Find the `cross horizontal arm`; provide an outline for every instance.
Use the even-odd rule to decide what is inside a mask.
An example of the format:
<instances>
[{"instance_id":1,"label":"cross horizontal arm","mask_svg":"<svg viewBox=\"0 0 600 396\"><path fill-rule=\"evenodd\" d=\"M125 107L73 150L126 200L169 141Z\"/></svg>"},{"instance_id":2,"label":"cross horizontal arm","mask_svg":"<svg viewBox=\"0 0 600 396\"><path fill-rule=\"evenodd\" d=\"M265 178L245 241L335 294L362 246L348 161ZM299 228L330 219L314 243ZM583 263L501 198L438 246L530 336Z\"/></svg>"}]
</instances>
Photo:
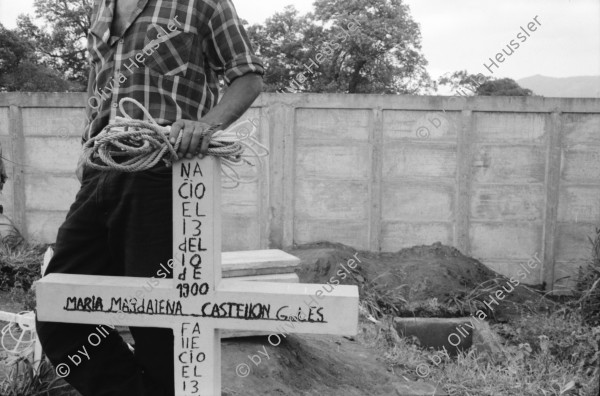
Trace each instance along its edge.
<instances>
[{"instance_id":1,"label":"cross horizontal arm","mask_svg":"<svg viewBox=\"0 0 600 396\"><path fill-rule=\"evenodd\" d=\"M249 282L232 279L224 279L220 283L214 298L216 301L207 306L205 302L201 308L203 315L214 315L225 320L220 321L216 327L222 329L236 329L270 331L279 331L284 324L290 327L289 322L293 323L293 330L288 332L299 333L355 335L357 331L358 319L358 289L354 286L337 286L328 293L324 291L323 285L315 284L282 284L267 282ZM252 306L248 308L248 315L245 311L240 314L229 307L228 302L251 302Z\"/></svg>"},{"instance_id":2,"label":"cross horizontal arm","mask_svg":"<svg viewBox=\"0 0 600 396\"><path fill-rule=\"evenodd\" d=\"M130 277L117 277L65 274L49 274L36 282L37 306L37 316L40 321L92 324L103 324L123 326L158 327L169 328L173 325L165 321L164 316L177 312L179 302L175 299L176 295L172 279L165 279ZM144 314L134 314L130 311L138 311L151 312Z\"/></svg>"},{"instance_id":3,"label":"cross horizontal arm","mask_svg":"<svg viewBox=\"0 0 600 396\"><path fill-rule=\"evenodd\" d=\"M358 292L356 286L336 286L328 293L321 284L276 284L269 282L250 282L231 279L222 280L215 292L207 295L179 299L172 279L156 279L75 275L65 274L51 274L37 282L39 320L75 323L162 327L174 327L183 320L197 319L207 327L222 329L236 329L279 332L356 335L358 319Z\"/></svg>"}]
</instances>

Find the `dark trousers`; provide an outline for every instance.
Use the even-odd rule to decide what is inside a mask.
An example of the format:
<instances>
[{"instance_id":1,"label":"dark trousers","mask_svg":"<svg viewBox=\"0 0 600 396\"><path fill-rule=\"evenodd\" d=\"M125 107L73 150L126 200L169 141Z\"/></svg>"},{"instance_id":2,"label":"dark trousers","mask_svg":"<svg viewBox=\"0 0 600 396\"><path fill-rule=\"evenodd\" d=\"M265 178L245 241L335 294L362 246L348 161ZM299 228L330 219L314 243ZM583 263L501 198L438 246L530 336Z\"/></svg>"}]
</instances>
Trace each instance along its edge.
<instances>
[{"instance_id":1,"label":"dark trousers","mask_svg":"<svg viewBox=\"0 0 600 396\"><path fill-rule=\"evenodd\" d=\"M162 165L148 171L134 173L102 172L85 168L82 185L64 223L59 229L53 258L48 266L47 273L61 273L115 276L156 277L162 262L165 267L172 256L172 170ZM174 394L173 335L171 329L129 328L136 343L134 354L116 331L104 326L111 333L95 347L87 340L91 333L98 333L97 326L37 321L37 331L44 351L55 367L63 363L69 366L70 374L64 378L84 396L161 396ZM81 353L84 347L90 358ZM93 338L93 343L97 345L97 338ZM73 358L76 353L80 359Z\"/></svg>"}]
</instances>

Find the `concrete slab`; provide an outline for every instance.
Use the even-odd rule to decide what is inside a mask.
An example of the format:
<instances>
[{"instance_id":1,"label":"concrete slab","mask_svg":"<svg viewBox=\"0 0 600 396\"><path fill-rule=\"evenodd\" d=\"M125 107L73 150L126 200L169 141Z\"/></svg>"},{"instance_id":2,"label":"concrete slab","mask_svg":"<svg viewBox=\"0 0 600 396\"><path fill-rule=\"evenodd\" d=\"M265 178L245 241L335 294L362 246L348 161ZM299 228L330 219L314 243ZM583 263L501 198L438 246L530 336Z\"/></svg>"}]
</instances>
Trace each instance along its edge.
<instances>
[{"instance_id":1,"label":"concrete slab","mask_svg":"<svg viewBox=\"0 0 600 396\"><path fill-rule=\"evenodd\" d=\"M265 275L247 276L239 278L240 280L249 281L271 282L290 283L299 283L299 276L295 273L290 273L286 274L273 274Z\"/></svg>"},{"instance_id":2,"label":"concrete slab","mask_svg":"<svg viewBox=\"0 0 600 396\"><path fill-rule=\"evenodd\" d=\"M228 252L222 252L221 258L222 266L222 278L250 276L289 273L294 273L295 268L299 265L300 259L281 250L275 249L270 249L266 250L259 250Z\"/></svg>"}]
</instances>

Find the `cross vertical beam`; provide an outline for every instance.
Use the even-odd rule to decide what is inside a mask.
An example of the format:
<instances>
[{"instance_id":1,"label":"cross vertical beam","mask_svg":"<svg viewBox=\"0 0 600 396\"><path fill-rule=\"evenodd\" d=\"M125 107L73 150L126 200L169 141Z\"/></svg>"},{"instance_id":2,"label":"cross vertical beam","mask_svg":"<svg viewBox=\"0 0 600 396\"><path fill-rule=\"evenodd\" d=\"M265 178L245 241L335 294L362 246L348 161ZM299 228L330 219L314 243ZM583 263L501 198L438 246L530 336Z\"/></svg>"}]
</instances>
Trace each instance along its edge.
<instances>
[{"instance_id":1,"label":"cross vertical beam","mask_svg":"<svg viewBox=\"0 0 600 396\"><path fill-rule=\"evenodd\" d=\"M177 291L184 307L188 301L197 306L216 297L216 290L221 280L221 234L220 195L221 190L220 169L220 161L212 156L201 159L184 160L173 164L173 274ZM198 321L191 320L180 323L180 331L175 330L174 338L175 362L175 378L181 378L176 383L176 395L220 394L221 382L220 336L219 330L206 323L201 326Z\"/></svg>"}]
</instances>

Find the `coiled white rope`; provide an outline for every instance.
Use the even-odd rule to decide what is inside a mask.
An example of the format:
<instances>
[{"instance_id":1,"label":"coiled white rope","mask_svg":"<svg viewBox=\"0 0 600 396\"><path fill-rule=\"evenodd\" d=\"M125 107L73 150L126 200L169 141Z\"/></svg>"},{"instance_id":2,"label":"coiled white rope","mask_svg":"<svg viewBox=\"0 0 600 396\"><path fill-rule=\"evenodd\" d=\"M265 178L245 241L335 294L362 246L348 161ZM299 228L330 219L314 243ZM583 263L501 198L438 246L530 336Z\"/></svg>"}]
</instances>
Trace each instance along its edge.
<instances>
[{"instance_id":1,"label":"coiled white rope","mask_svg":"<svg viewBox=\"0 0 600 396\"><path fill-rule=\"evenodd\" d=\"M158 125L154 119L138 101L130 98L122 98L119 103L119 108L124 117L116 117L114 122L105 127L100 133L86 142L83 147L83 154L86 166L100 170L116 170L124 172L136 172L150 169L162 160L169 166L178 159L177 152L183 136L183 131L180 131L174 145L169 141L171 128ZM216 130L211 137L207 154L221 158L221 170L224 177L234 185L224 185L225 188L234 188L243 183L253 183L258 179L262 166L262 158L269 154L269 150L256 139L257 127L248 120L235 124L224 130ZM130 102L138 106L149 121L134 120L125 111L122 105L126 102ZM242 177L234 167L249 165L255 169L254 175ZM220 125L215 125L210 128L205 133L218 129ZM246 123L250 124L251 128L240 128ZM255 163L250 162L247 158L255 158Z\"/></svg>"}]
</instances>

